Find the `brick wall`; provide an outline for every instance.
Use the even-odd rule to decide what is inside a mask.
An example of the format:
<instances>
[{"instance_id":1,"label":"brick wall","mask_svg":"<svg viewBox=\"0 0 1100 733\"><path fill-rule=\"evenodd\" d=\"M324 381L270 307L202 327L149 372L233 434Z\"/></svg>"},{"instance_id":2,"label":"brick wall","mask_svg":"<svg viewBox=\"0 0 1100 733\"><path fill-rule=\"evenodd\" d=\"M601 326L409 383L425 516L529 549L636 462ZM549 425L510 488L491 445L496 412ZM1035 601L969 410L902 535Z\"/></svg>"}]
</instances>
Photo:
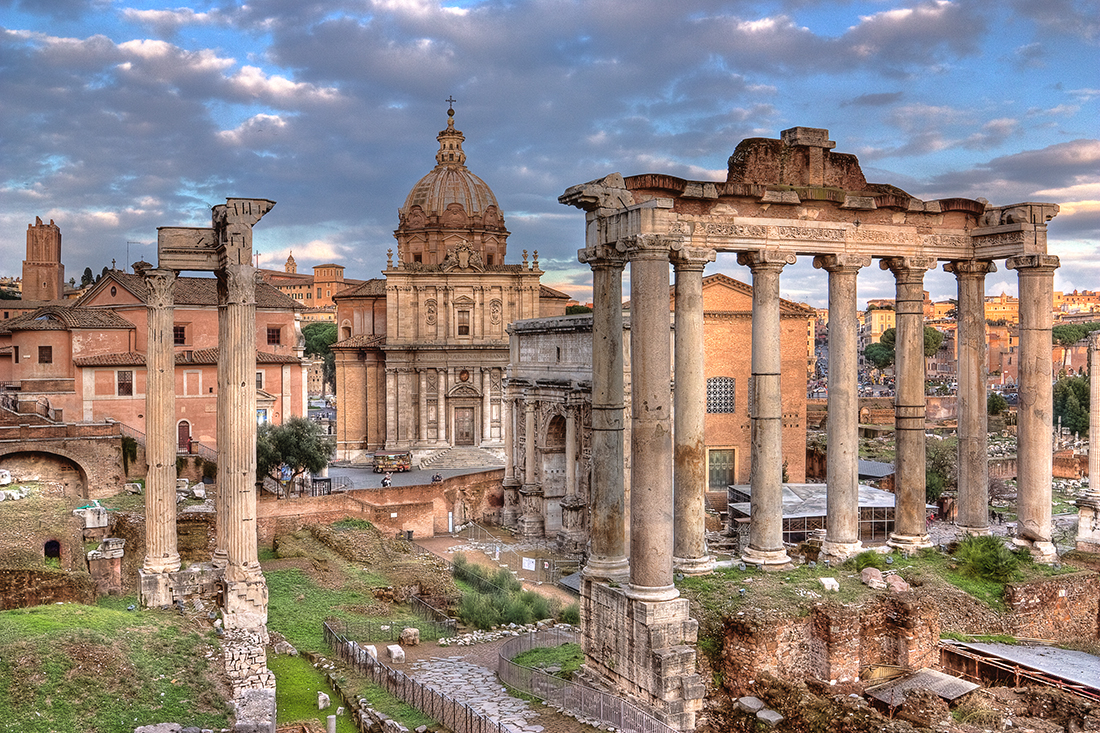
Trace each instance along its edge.
<instances>
[{"instance_id":1,"label":"brick wall","mask_svg":"<svg viewBox=\"0 0 1100 733\"><path fill-rule=\"evenodd\" d=\"M1008 623L1012 635L1028 638L1052 639L1062 641L1085 638L1097 638L1100 627L1100 586L1097 582L1098 574L1090 571L1041 579L1023 583L1006 584L1004 600L1011 613Z\"/></svg>"}]
</instances>

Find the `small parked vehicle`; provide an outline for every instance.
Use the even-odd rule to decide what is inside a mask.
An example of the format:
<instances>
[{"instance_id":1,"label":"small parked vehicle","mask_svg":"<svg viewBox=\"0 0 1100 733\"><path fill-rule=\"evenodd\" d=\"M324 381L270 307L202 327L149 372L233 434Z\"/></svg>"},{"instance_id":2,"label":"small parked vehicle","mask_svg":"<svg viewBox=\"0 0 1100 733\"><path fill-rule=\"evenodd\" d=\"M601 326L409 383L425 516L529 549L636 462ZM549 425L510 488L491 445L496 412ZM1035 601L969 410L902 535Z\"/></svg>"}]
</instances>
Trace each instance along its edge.
<instances>
[{"instance_id":1,"label":"small parked vehicle","mask_svg":"<svg viewBox=\"0 0 1100 733\"><path fill-rule=\"evenodd\" d=\"M376 473L385 473L397 471L411 471L411 452L407 451L377 451L373 457L373 471Z\"/></svg>"}]
</instances>

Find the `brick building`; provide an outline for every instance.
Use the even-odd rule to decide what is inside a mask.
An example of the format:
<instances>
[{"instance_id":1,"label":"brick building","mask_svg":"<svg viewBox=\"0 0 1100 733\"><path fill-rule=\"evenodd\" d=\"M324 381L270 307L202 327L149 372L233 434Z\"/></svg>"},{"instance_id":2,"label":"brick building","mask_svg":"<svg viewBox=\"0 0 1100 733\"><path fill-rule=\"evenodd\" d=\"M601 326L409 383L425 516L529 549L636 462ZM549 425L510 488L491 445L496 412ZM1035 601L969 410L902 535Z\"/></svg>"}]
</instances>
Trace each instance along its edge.
<instances>
[{"instance_id":1,"label":"brick building","mask_svg":"<svg viewBox=\"0 0 1100 733\"><path fill-rule=\"evenodd\" d=\"M59 422L101 422L110 418L144 434L148 292L142 275L110 270L76 302L60 301L43 305L26 314L2 322L0 329L0 381L23 402L35 397L48 403L51 417ZM215 278L179 277L175 290L176 426L179 449L185 452L192 440L216 450L218 308ZM257 420L278 423L288 418L306 415L307 378L296 302L269 285L258 283L256 291L257 352L256 357ZM149 265L139 262L135 267L140 270Z\"/></svg>"}]
</instances>

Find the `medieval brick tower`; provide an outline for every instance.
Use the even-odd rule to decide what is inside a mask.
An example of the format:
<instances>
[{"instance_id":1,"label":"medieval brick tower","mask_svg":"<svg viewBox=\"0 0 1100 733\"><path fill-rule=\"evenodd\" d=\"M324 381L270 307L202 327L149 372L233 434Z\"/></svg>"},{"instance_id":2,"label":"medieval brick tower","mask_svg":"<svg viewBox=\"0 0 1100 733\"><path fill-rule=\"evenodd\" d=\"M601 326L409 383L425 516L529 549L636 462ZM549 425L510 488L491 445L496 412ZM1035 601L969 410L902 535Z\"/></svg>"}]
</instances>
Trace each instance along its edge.
<instances>
[{"instance_id":1,"label":"medieval brick tower","mask_svg":"<svg viewBox=\"0 0 1100 733\"><path fill-rule=\"evenodd\" d=\"M22 295L23 301L48 301L62 299L64 291L64 266L61 261L61 232L53 220L46 224L37 216L35 224L28 225L26 258L23 263Z\"/></svg>"}]
</instances>

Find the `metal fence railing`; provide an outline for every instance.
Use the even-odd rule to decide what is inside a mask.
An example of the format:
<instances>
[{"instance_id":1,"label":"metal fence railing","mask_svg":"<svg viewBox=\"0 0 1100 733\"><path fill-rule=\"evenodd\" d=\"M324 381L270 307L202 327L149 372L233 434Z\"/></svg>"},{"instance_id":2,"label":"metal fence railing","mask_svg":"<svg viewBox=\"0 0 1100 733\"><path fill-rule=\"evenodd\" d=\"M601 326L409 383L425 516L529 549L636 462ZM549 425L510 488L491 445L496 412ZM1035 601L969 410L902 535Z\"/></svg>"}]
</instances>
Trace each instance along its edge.
<instances>
[{"instance_id":1,"label":"metal fence railing","mask_svg":"<svg viewBox=\"0 0 1100 733\"><path fill-rule=\"evenodd\" d=\"M365 620L350 621L343 619L331 618L326 623L335 631L346 637L369 643L380 642L398 642L402 631L409 624L400 622ZM449 623L425 619L418 616L416 626L420 631L422 639L448 638L455 635L457 622L451 618Z\"/></svg>"},{"instance_id":2,"label":"metal fence railing","mask_svg":"<svg viewBox=\"0 0 1100 733\"><path fill-rule=\"evenodd\" d=\"M554 647L567 643L581 643L580 634L574 631L551 629L511 638L499 650L497 675L503 683L561 708L579 717L594 720L624 733L680 733L649 713L619 697L550 675L540 670L519 665L511 661L514 657L533 648Z\"/></svg>"},{"instance_id":3,"label":"metal fence railing","mask_svg":"<svg viewBox=\"0 0 1100 733\"><path fill-rule=\"evenodd\" d=\"M412 706L455 733L513 733L512 729L502 722L494 721L483 714L445 694L425 685L372 657L357 643L336 632L326 621L323 625L323 633L326 642L338 658L373 683Z\"/></svg>"},{"instance_id":4,"label":"metal fence railing","mask_svg":"<svg viewBox=\"0 0 1100 733\"><path fill-rule=\"evenodd\" d=\"M415 614L421 619L444 629L448 632L445 636L454 636L457 632L457 620L448 616L447 614L433 606L423 599L414 595L409 598L410 606Z\"/></svg>"}]
</instances>

